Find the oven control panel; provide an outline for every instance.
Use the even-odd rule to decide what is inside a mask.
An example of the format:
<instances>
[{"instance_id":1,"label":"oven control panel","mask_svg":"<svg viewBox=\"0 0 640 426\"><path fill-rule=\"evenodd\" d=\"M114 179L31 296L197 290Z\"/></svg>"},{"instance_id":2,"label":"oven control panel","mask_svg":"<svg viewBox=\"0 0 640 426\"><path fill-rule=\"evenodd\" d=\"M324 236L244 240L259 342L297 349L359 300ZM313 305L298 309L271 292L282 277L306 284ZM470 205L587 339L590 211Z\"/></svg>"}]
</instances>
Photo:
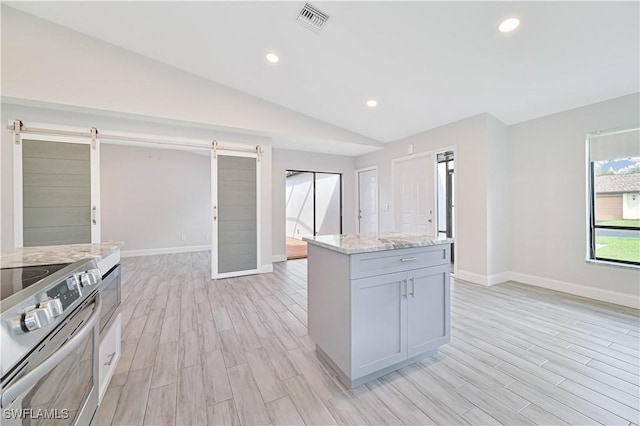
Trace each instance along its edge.
<instances>
[{"instance_id":1,"label":"oven control panel","mask_svg":"<svg viewBox=\"0 0 640 426\"><path fill-rule=\"evenodd\" d=\"M74 275L59 283L53 287L46 291L46 299L38 303L33 307L28 309L21 315L20 324L20 328L25 332L33 331L49 325L76 301L81 298L80 288L76 276Z\"/></svg>"},{"instance_id":2,"label":"oven control panel","mask_svg":"<svg viewBox=\"0 0 640 426\"><path fill-rule=\"evenodd\" d=\"M53 270L47 270L48 275L33 277L33 282L24 287L25 276L29 273L29 278L47 268L24 269L20 271L11 271L13 288L21 288L2 300L2 311L0 315L0 375L4 376L16 366L31 351L48 338L54 338L56 327L67 321L74 312L97 293L102 280L96 259L83 259L71 264L67 264ZM3 278L3 292L6 283Z\"/></svg>"},{"instance_id":3,"label":"oven control panel","mask_svg":"<svg viewBox=\"0 0 640 426\"><path fill-rule=\"evenodd\" d=\"M52 299L56 299L61 302L63 310L67 309L73 302L80 298L80 289L77 276L73 275L46 292L47 296Z\"/></svg>"},{"instance_id":4,"label":"oven control panel","mask_svg":"<svg viewBox=\"0 0 640 426\"><path fill-rule=\"evenodd\" d=\"M19 322L20 328L23 332L28 332L40 329L50 324L77 301L83 297L83 293L89 293L101 280L100 271L97 269L90 269L69 276L65 279L50 287L38 297L39 302L29 307L21 314Z\"/></svg>"}]
</instances>

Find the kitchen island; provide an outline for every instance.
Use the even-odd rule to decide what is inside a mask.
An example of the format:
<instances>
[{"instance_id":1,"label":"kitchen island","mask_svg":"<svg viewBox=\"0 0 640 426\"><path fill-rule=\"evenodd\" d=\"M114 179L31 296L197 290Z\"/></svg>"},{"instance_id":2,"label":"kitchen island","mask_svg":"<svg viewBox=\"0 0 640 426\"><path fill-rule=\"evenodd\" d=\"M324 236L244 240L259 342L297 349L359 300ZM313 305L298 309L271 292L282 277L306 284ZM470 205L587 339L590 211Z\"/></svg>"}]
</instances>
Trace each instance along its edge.
<instances>
[{"instance_id":1,"label":"kitchen island","mask_svg":"<svg viewBox=\"0 0 640 426\"><path fill-rule=\"evenodd\" d=\"M452 239L400 233L319 236L303 238L308 244L308 328L310 337L314 340L319 357L336 371L341 381L348 387L354 387L426 357L436 352L437 348L450 340L450 252Z\"/></svg>"}]
</instances>

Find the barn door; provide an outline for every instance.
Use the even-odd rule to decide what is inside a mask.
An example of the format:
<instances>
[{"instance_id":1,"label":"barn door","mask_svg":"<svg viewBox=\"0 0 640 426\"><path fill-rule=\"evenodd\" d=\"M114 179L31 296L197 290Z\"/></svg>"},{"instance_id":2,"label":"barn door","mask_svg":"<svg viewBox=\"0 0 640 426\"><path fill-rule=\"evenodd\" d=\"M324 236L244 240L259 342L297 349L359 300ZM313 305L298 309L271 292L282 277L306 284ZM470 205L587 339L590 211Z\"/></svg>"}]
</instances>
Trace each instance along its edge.
<instances>
[{"instance_id":1,"label":"barn door","mask_svg":"<svg viewBox=\"0 0 640 426\"><path fill-rule=\"evenodd\" d=\"M37 134L20 133L15 135L14 152L14 247L41 246L100 242L100 144L98 139Z\"/></svg>"},{"instance_id":2,"label":"barn door","mask_svg":"<svg viewBox=\"0 0 640 426\"><path fill-rule=\"evenodd\" d=\"M213 219L212 258L212 278L216 279L258 273L260 268L260 239L259 235L260 213L260 159L258 153L251 152L213 149L211 154L212 166L212 215Z\"/></svg>"}]
</instances>

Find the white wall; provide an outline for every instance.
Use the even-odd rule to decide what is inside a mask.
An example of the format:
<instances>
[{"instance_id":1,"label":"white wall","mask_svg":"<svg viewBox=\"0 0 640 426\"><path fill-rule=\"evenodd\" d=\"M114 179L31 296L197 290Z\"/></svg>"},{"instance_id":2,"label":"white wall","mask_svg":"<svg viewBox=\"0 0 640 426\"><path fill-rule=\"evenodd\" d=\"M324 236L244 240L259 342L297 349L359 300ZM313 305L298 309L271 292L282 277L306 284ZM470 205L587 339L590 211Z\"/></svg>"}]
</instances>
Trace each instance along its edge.
<instances>
[{"instance_id":1,"label":"white wall","mask_svg":"<svg viewBox=\"0 0 640 426\"><path fill-rule=\"evenodd\" d=\"M356 169L377 165L379 169L381 232L394 230L392 208L386 211L383 206L392 204L391 160L406 155L410 144L414 144L414 152L441 151L454 146L456 150L456 272L459 279L490 285L513 280L628 306L640 307L640 274L637 269L585 262L586 234L585 137L590 132L638 124L640 117L640 94L635 94L507 127L489 114L479 115L409 137L389 144L382 150L356 158Z\"/></svg>"},{"instance_id":2,"label":"white wall","mask_svg":"<svg viewBox=\"0 0 640 426\"><path fill-rule=\"evenodd\" d=\"M640 272L636 269L585 262L587 232L586 207L586 192L585 135L590 132L640 124L640 94L634 94L514 125L509 128L510 191L510 265L513 279L629 306L640 307Z\"/></svg>"},{"instance_id":3,"label":"white wall","mask_svg":"<svg viewBox=\"0 0 640 426\"><path fill-rule=\"evenodd\" d=\"M248 131L291 139L305 139L349 142L356 145L378 145L379 143L368 138L183 71L22 12L2 4L1 46L2 62L2 96L90 108L215 125L222 129Z\"/></svg>"},{"instance_id":4,"label":"white wall","mask_svg":"<svg viewBox=\"0 0 640 426\"><path fill-rule=\"evenodd\" d=\"M211 127L173 120L164 120L158 122L146 117L123 114L114 116L97 110L90 109L86 112L70 111L59 105L50 105L50 108L34 107L3 102L1 106L1 115L2 125L0 129L0 159L1 163L0 172L1 193L0 191L1 244L2 248L13 248L13 174L11 132L7 130L5 125L9 120L20 119L27 125L32 122L81 127L88 131L92 127L96 127L100 131L108 130L175 137L193 138L206 140L216 138L223 141L230 141L254 146L258 144L266 146L271 142L266 138L243 134L234 134L217 131Z\"/></svg>"},{"instance_id":5,"label":"white wall","mask_svg":"<svg viewBox=\"0 0 640 426\"><path fill-rule=\"evenodd\" d=\"M268 139L247 135L233 135L226 133L220 133L208 127L195 124L166 120L172 124L166 124L150 121L145 117L133 116L129 119L110 115L98 115L96 110L91 114L2 103L2 127L0 131L0 206L1 246L3 250L13 248L13 173L11 132L7 130L4 124L10 119L21 119L26 123L35 122L103 129L153 135L205 139L213 139L222 136L221 143L231 139L233 144L243 144L250 147L260 144L265 152L261 164L262 171L261 248L262 266L264 270L269 270L272 254L271 225L272 227L271 174L272 152ZM123 237L136 245L126 245L123 250L143 250L177 247L206 245L211 243L199 243L199 237L204 231L194 231L187 234L187 241L176 245L170 241L154 241L143 238L139 235ZM103 198L102 203L105 210L102 215L103 226L113 222L109 216L109 208ZM131 197L132 186L127 183L118 187L124 198ZM102 229L102 240L113 239L111 231ZM103 144L108 155L109 150L119 148ZM126 163L128 159L124 156L121 160ZM209 185L210 178L206 178Z\"/></svg>"},{"instance_id":6,"label":"white wall","mask_svg":"<svg viewBox=\"0 0 640 426\"><path fill-rule=\"evenodd\" d=\"M355 197L356 199L354 172L354 158L343 156L277 149L273 149L273 168L272 185L273 195L272 199L273 207L272 231L273 241L273 261L282 261L286 259L286 170L298 170L341 173L343 178L343 233L355 233Z\"/></svg>"},{"instance_id":7,"label":"white wall","mask_svg":"<svg viewBox=\"0 0 640 426\"><path fill-rule=\"evenodd\" d=\"M508 133L508 127L492 116L487 113L487 251L487 270L488 284L494 284L508 280L507 272L509 271L509 237L510 233L509 200L509 182L511 169L508 152L509 148Z\"/></svg>"},{"instance_id":8,"label":"white wall","mask_svg":"<svg viewBox=\"0 0 640 426\"><path fill-rule=\"evenodd\" d=\"M456 237L456 267L458 275L472 281L486 283L487 279L487 157L487 115L483 114L440 127L388 144L383 150L356 158L356 168L363 168L371 166L378 166L379 186L380 232L394 231L393 203L391 159L407 156L409 145L413 143L414 155L424 152L440 152L455 147L456 211L457 220ZM390 207L387 211L385 205Z\"/></svg>"},{"instance_id":9,"label":"white wall","mask_svg":"<svg viewBox=\"0 0 640 426\"><path fill-rule=\"evenodd\" d=\"M340 187L340 176L335 174L316 173L315 191L316 195L315 203L316 225L316 231L317 235L329 235L340 234L340 215L341 211L340 206Z\"/></svg>"},{"instance_id":10,"label":"white wall","mask_svg":"<svg viewBox=\"0 0 640 426\"><path fill-rule=\"evenodd\" d=\"M102 240L107 241L125 241L124 251L196 248L210 247L211 242L211 156L175 150L155 148L144 148L102 144L101 149L101 194Z\"/></svg>"}]
</instances>

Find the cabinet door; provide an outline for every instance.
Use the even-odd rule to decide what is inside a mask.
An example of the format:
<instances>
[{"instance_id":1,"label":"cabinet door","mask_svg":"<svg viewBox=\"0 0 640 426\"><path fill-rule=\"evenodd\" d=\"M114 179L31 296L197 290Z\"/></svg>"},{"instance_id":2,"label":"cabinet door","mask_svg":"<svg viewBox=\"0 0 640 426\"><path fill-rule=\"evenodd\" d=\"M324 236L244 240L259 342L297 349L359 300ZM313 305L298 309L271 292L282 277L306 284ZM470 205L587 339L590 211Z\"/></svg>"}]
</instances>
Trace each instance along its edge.
<instances>
[{"instance_id":1,"label":"cabinet door","mask_svg":"<svg viewBox=\"0 0 640 426\"><path fill-rule=\"evenodd\" d=\"M406 272L352 280L351 284L352 316L352 328L351 332L352 352L351 379L358 378L399 362L407 358L407 344L406 331L407 325Z\"/></svg>"},{"instance_id":2,"label":"cabinet door","mask_svg":"<svg viewBox=\"0 0 640 426\"><path fill-rule=\"evenodd\" d=\"M101 401L113 375L121 354L121 314L118 314L111 325L108 331L101 336L101 341L99 347L99 401Z\"/></svg>"},{"instance_id":3,"label":"cabinet door","mask_svg":"<svg viewBox=\"0 0 640 426\"><path fill-rule=\"evenodd\" d=\"M408 272L408 358L413 357L442 345L450 340L450 326L449 322L450 302L450 265L442 265L434 267L415 270Z\"/></svg>"}]
</instances>

